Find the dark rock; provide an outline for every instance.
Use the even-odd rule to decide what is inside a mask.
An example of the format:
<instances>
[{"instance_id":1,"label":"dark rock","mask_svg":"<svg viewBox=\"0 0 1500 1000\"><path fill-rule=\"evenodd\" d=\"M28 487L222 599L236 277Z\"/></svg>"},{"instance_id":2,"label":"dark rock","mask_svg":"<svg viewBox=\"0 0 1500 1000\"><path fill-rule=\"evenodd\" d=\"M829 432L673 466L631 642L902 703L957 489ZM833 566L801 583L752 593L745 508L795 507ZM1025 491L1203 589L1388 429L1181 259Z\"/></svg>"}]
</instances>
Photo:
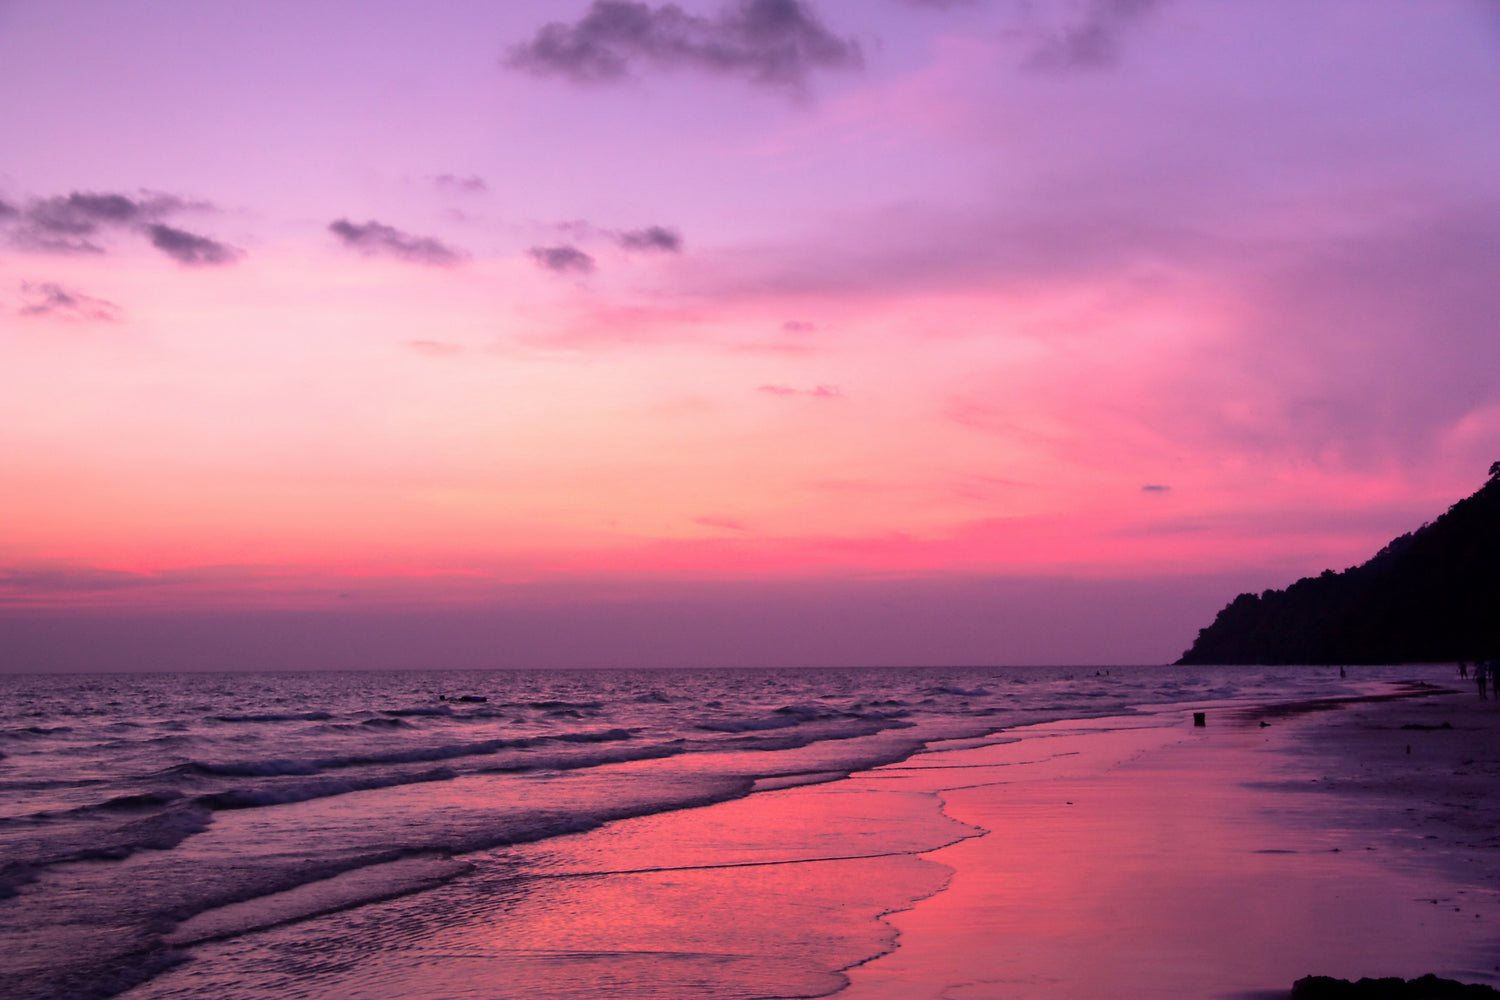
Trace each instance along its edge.
<instances>
[{"instance_id":1,"label":"dark rock","mask_svg":"<svg viewBox=\"0 0 1500 1000\"><path fill-rule=\"evenodd\" d=\"M1486 985L1465 984L1428 974L1410 981L1395 977L1375 979L1363 978L1355 982L1323 976L1311 976L1298 980L1292 987L1291 1000L1484 1000L1488 998L1500 998L1500 992Z\"/></svg>"}]
</instances>

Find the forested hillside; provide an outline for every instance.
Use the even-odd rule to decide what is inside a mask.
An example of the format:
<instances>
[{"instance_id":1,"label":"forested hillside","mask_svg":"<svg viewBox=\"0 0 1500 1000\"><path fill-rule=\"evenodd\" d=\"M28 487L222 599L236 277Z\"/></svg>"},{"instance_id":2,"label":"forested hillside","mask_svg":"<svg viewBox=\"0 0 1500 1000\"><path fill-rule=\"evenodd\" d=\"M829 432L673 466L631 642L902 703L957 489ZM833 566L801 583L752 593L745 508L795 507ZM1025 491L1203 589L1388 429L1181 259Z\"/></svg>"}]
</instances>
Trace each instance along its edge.
<instances>
[{"instance_id":1,"label":"forested hillside","mask_svg":"<svg viewBox=\"0 0 1500 1000\"><path fill-rule=\"evenodd\" d=\"M1491 465L1488 482L1473 495L1458 502L1435 521L1392 541L1367 562L1340 572L1325 570L1320 576L1301 579L1285 589L1242 594L1224 608L1177 662L1185 664L1400 663L1500 657L1500 464Z\"/></svg>"}]
</instances>

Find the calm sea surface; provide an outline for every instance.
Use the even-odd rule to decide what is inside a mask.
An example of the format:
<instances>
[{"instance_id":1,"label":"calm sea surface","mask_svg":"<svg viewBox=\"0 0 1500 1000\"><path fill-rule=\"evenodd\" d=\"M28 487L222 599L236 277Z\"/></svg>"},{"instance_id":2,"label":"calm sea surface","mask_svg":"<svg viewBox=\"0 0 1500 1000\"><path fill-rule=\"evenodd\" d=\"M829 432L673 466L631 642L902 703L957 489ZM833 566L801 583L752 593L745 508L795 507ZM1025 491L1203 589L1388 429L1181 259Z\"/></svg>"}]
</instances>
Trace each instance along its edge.
<instances>
[{"instance_id":1,"label":"calm sea surface","mask_svg":"<svg viewBox=\"0 0 1500 1000\"><path fill-rule=\"evenodd\" d=\"M1307 668L1051 668L117 674L0 676L0 975L20 997L187 996L406 996L413 990L311 986L352 943L323 944L316 962L290 945L247 970L243 941L278 925L293 943L301 920L400 897L410 912L435 899L453 920L522 911L546 877L568 877L571 905L591 908L578 857L561 860L558 845L626 817L663 817L687 807L761 798L757 793L826 783L924 751L933 741L984 738L1036 722L1152 711L1154 707L1241 700L1289 700L1352 693L1380 680L1413 676L1412 668ZM901 820L891 814L807 822L796 836L745 821L739 840L638 847L640 869L735 867L765 856L767 837L798 856L885 859L875 879L896 899L868 901L877 910L937 890L930 873L901 859L972 833L914 808ZM798 937L801 959L772 968L720 956L689 976L701 996L808 995L828 988L827 974L865 946L858 929L830 930L849 900L874 890L803 881L798 898L824 908ZM651 959L613 954L614 996L653 995ZM574 993L552 967L550 996L599 995L598 977L582 976ZM470 995L446 985L431 995Z\"/></svg>"}]
</instances>

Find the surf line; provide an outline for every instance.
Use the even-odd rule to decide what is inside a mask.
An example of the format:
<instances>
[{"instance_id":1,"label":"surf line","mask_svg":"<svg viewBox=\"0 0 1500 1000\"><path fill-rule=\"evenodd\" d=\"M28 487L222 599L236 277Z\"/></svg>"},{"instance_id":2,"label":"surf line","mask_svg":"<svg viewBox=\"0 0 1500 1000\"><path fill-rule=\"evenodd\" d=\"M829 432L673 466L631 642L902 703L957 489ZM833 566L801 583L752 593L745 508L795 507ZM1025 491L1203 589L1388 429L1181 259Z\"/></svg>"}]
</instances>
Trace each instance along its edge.
<instances>
[{"instance_id":1,"label":"surf line","mask_svg":"<svg viewBox=\"0 0 1500 1000\"><path fill-rule=\"evenodd\" d=\"M651 867L627 869L523 875L514 877L515 882L526 882L622 875L663 873L761 867L901 857L919 856L949 847L966 840L986 835L989 831L976 831L930 847L900 851L849 855L695 865Z\"/></svg>"}]
</instances>

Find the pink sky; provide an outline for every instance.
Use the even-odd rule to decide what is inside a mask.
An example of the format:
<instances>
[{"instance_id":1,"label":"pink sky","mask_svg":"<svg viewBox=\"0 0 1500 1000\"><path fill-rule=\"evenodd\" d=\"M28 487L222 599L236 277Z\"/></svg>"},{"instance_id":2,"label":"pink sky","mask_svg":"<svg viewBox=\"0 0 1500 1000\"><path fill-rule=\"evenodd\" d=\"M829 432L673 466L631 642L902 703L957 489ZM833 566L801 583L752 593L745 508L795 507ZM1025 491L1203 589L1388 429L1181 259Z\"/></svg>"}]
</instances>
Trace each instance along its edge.
<instances>
[{"instance_id":1,"label":"pink sky","mask_svg":"<svg viewBox=\"0 0 1500 1000\"><path fill-rule=\"evenodd\" d=\"M801 0L435 2L431 3L7 0L0 9L0 624L14 639L0 669L188 663L215 628L283 631L272 665L317 665L382 614L404 621L372 655L382 665L584 663L1147 662L1172 659L1234 594L1357 562L1477 487L1500 448L1500 13L1486 0Z\"/></svg>"}]
</instances>

